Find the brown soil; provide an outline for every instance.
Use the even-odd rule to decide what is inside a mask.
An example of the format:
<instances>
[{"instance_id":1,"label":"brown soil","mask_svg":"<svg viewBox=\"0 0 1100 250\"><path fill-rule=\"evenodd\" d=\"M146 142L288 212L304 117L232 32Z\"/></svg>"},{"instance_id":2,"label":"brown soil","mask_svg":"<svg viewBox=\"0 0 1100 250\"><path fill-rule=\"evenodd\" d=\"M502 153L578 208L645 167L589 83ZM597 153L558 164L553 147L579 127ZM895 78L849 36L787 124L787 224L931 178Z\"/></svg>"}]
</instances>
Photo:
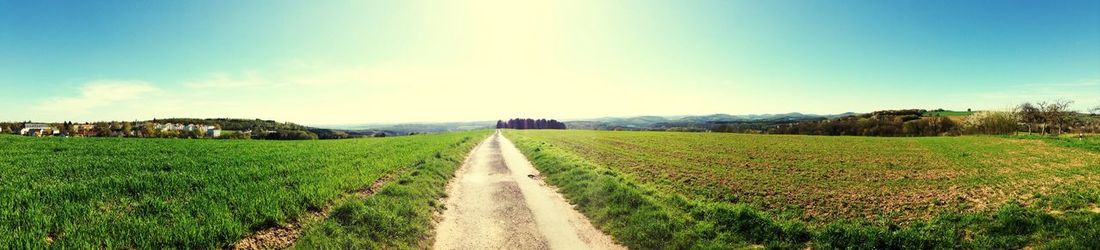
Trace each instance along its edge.
<instances>
[{"instance_id":1,"label":"brown soil","mask_svg":"<svg viewBox=\"0 0 1100 250\"><path fill-rule=\"evenodd\" d=\"M298 221L275 227L261 230L237 242L231 249L286 249L293 245L295 241L299 238L301 229L304 224L320 220L327 217L328 209L321 211L311 213Z\"/></svg>"}]
</instances>

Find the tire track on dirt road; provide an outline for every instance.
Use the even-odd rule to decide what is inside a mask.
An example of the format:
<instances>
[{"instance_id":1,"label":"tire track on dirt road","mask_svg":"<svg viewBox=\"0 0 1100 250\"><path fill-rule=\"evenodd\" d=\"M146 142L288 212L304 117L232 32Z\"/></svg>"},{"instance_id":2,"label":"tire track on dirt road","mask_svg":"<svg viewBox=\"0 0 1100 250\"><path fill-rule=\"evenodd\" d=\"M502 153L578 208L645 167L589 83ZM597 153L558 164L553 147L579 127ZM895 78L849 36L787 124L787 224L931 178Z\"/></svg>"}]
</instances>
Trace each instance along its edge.
<instances>
[{"instance_id":1,"label":"tire track on dirt road","mask_svg":"<svg viewBox=\"0 0 1100 250\"><path fill-rule=\"evenodd\" d=\"M614 242L611 237L596 229L583 215L578 212L555 190L537 178L539 174L513 144L498 131L474 150L448 186L448 196L442 221L436 227L434 249L626 249Z\"/></svg>"}]
</instances>

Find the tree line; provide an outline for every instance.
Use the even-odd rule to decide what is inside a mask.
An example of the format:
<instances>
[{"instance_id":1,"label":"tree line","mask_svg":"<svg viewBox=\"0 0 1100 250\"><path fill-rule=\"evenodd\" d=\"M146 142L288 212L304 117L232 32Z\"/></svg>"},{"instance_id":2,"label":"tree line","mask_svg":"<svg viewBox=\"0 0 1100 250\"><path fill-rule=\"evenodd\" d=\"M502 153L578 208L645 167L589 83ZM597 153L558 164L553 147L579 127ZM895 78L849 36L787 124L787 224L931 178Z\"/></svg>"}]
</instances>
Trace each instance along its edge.
<instances>
[{"instance_id":1,"label":"tree line","mask_svg":"<svg viewBox=\"0 0 1100 250\"><path fill-rule=\"evenodd\" d=\"M339 136L325 137L323 138L306 126L288 122L278 122L273 120L251 119L213 118L200 119L194 118L169 118L167 119L153 119L154 123L200 124L212 125L222 129L234 131L236 132L224 135L224 139L256 139L279 140L303 140L326 139L338 139L347 137Z\"/></svg>"},{"instance_id":2,"label":"tree line","mask_svg":"<svg viewBox=\"0 0 1100 250\"><path fill-rule=\"evenodd\" d=\"M907 109L905 110L887 110L818 121L811 121L780 125L768 129L766 133L775 134L837 135L880 136L922 136L950 134L959 126L952 120L946 117L922 117L926 110L916 109Z\"/></svg>"},{"instance_id":3,"label":"tree line","mask_svg":"<svg viewBox=\"0 0 1100 250\"><path fill-rule=\"evenodd\" d=\"M985 134L1002 135L1023 132L1056 135L1066 133L1093 133L1100 132L1100 106L1089 109L1087 113L1070 110L1071 101L1052 101L1054 102L1023 103L1008 111L988 111L970 112L966 115L950 117L934 115L938 112L930 112L922 109L886 110L819 121L811 121L777 125L765 131L771 134L840 135L876 136L930 136L972 134Z\"/></svg>"},{"instance_id":4,"label":"tree line","mask_svg":"<svg viewBox=\"0 0 1100 250\"><path fill-rule=\"evenodd\" d=\"M244 131L245 130L308 130L307 126L297 124L289 122L279 122L271 120L253 119L214 118L207 118L203 119L195 118L169 118L167 119L154 119L150 122L157 123L197 124L213 125L219 127L219 129Z\"/></svg>"},{"instance_id":5,"label":"tree line","mask_svg":"<svg viewBox=\"0 0 1100 250\"><path fill-rule=\"evenodd\" d=\"M508 121L498 120L496 126L497 129L506 129L504 128L513 129L566 129L566 125L563 123L553 119L541 119L519 118L509 119Z\"/></svg>"}]
</instances>

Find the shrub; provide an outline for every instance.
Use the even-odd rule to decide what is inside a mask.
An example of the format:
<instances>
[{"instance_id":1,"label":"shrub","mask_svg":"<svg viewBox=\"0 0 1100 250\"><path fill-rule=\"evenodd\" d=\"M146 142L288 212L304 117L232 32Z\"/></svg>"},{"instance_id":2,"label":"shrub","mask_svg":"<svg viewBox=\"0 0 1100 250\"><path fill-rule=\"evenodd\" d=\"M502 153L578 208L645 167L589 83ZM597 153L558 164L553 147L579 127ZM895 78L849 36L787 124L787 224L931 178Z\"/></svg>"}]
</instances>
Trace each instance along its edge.
<instances>
[{"instance_id":1,"label":"shrub","mask_svg":"<svg viewBox=\"0 0 1100 250\"><path fill-rule=\"evenodd\" d=\"M976 112L966 117L962 124L962 126L964 133L973 134L1011 134L1017 131L1017 122L1016 115L1010 112L984 111L980 112Z\"/></svg>"}]
</instances>

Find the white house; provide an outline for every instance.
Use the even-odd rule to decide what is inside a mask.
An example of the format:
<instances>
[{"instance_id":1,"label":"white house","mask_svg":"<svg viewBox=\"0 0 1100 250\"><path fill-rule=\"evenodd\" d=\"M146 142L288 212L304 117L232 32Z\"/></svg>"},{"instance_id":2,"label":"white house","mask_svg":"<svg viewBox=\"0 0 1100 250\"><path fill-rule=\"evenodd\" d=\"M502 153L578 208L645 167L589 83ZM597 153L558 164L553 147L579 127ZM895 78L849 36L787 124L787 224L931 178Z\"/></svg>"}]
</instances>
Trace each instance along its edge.
<instances>
[{"instance_id":1,"label":"white house","mask_svg":"<svg viewBox=\"0 0 1100 250\"><path fill-rule=\"evenodd\" d=\"M39 123L25 123L24 128L20 131L20 135L38 136L49 135L59 132L57 131L47 124Z\"/></svg>"},{"instance_id":2,"label":"white house","mask_svg":"<svg viewBox=\"0 0 1100 250\"><path fill-rule=\"evenodd\" d=\"M168 131L180 131L184 130L188 127L182 124L164 123L166 124L157 124L155 125L155 129L165 132Z\"/></svg>"},{"instance_id":3,"label":"white house","mask_svg":"<svg viewBox=\"0 0 1100 250\"><path fill-rule=\"evenodd\" d=\"M221 130L215 126L211 126L199 124L186 124L188 125L180 124L166 123L164 124L155 124L155 129L165 132L168 131L192 131L201 132L209 137L217 137L221 135Z\"/></svg>"},{"instance_id":4,"label":"white house","mask_svg":"<svg viewBox=\"0 0 1100 250\"><path fill-rule=\"evenodd\" d=\"M221 130L214 126L206 126L206 130L205 128L207 138L208 137L219 137L221 134Z\"/></svg>"}]
</instances>

